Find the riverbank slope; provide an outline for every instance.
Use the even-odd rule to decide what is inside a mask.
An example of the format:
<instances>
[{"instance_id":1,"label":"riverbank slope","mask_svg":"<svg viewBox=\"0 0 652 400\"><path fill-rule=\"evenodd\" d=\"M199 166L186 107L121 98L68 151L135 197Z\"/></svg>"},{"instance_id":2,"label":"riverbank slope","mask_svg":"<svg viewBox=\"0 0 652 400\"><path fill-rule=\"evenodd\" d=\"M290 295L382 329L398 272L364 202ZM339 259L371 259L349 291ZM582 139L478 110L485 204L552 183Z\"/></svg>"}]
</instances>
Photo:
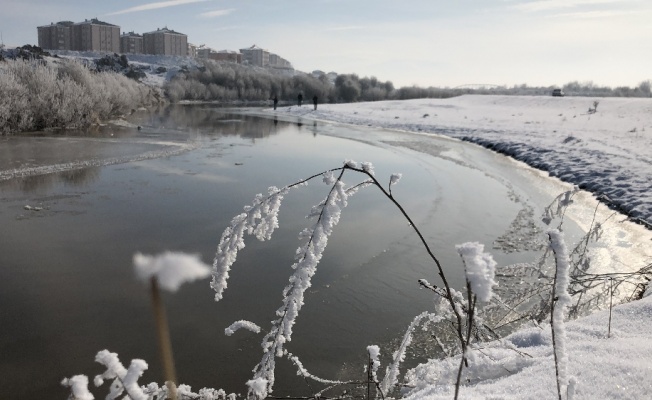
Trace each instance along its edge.
<instances>
[{"instance_id":1,"label":"riverbank slope","mask_svg":"<svg viewBox=\"0 0 652 400\"><path fill-rule=\"evenodd\" d=\"M438 134L473 142L506 154L589 191L643 225L652 228L652 158L650 150L652 143L652 99L604 99L500 96L463 96L456 98L327 105L319 105L318 110L308 107L284 107L268 113L409 131L424 134ZM567 324L568 373L577 380L574 399L645 399L652 391L652 385L647 377L652 369L652 342L649 327L652 323L652 296L615 308L610 336L608 330L609 310L601 311ZM514 350L506 350L503 344L485 347L473 361L469 375L472 380L461 389L461 399L536 399L557 397L550 327L544 325L515 332L503 341ZM410 372L408 399L451 399L460 358L433 360Z\"/></svg>"}]
</instances>

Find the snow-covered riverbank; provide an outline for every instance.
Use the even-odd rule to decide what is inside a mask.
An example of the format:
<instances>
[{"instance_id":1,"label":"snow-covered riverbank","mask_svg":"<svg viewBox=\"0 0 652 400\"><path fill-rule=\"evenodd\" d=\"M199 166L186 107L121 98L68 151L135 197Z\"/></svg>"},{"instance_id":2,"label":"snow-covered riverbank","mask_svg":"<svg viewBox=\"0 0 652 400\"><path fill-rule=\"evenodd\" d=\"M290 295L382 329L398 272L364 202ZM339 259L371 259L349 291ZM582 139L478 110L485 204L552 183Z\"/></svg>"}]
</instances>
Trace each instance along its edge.
<instances>
[{"instance_id":1,"label":"snow-covered riverbank","mask_svg":"<svg viewBox=\"0 0 652 400\"><path fill-rule=\"evenodd\" d=\"M349 104L321 105L316 112L310 107L285 107L271 113L430 134L440 134L474 142L504 153L589 191L649 228L652 223L652 99L616 99L480 96L464 96L458 98L438 100L432 99ZM652 296L614 308L610 338L607 334L609 311L605 310L567 324L568 374L578 379L574 399L648 399L652 390L652 385L647 377L652 369L652 342L648 327L652 325ZM475 357L469 372L470 381L461 389L461 399L557 399L550 326L543 325L518 331L504 340L508 345L486 345ZM440 361L434 360L409 373L410 399L449 399L453 397L455 377L460 358Z\"/></svg>"},{"instance_id":2,"label":"snow-covered riverbank","mask_svg":"<svg viewBox=\"0 0 652 400\"><path fill-rule=\"evenodd\" d=\"M315 112L311 106L280 108L276 113L354 124L449 136L477 143L506 154L600 196L606 196L605 201L636 220L652 227L652 112L652 99L612 98L509 96L489 96L470 95L447 99L428 99L345 104L323 104Z\"/></svg>"}]
</instances>

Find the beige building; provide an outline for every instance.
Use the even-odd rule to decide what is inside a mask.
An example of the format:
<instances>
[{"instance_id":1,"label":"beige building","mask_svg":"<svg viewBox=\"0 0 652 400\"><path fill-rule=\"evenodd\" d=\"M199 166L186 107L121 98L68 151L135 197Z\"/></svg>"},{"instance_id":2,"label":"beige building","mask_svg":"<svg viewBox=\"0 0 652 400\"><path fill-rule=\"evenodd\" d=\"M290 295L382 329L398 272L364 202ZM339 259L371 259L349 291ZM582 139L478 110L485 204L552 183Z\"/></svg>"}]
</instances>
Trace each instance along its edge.
<instances>
[{"instance_id":1,"label":"beige building","mask_svg":"<svg viewBox=\"0 0 652 400\"><path fill-rule=\"evenodd\" d=\"M196 50L196 57L202 59L210 59L212 54L216 52L213 49L209 47L204 45L200 45Z\"/></svg>"},{"instance_id":2,"label":"beige building","mask_svg":"<svg viewBox=\"0 0 652 400\"><path fill-rule=\"evenodd\" d=\"M218 61L224 61L238 63L242 63L242 54L235 51L223 50L217 51L205 45L202 45L197 48L196 57L202 59L208 59Z\"/></svg>"},{"instance_id":3,"label":"beige building","mask_svg":"<svg viewBox=\"0 0 652 400\"><path fill-rule=\"evenodd\" d=\"M109 52L120 53L120 27L116 25L110 24L94 18L93 19L71 25L71 49L79 51L90 51Z\"/></svg>"},{"instance_id":4,"label":"beige building","mask_svg":"<svg viewBox=\"0 0 652 400\"><path fill-rule=\"evenodd\" d=\"M259 47L255 45L245 49L240 49L240 53L242 54L242 63L247 64L259 66L268 66L269 62L270 53L266 50Z\"/></svg>"},{"instance_id":5,"label":"beige building","mask_svg":"<svg viewBox=\"0 0 652 400\"><path fill-rule=\"evenodd\" d=\"M143 34L143 49L145 54L170 55L186 56L188 53L188 48L187 35L173 31L167 28L165 28Z\"/></svg>"},{"instance_id":6,"label":"beige building","mask_svg":"<svg viewBox=\"0 0 652 400\"><path fill-rule=\"evenodd\" d=\"M132 32L122 34L120 38L120 45L121 53L126 54L143 54L143 39L142 35Z\"/></svg>"},{"instance_id":7,"label":"beige building","mask_svg":"<svg viewBox=\"0 0 652 400\"><path fill-rule=\"evenodd\" d=\"M62 22L52 23L49 25L41 26L37 27L38 35L38 46L46 50L71 50L71 27L74 23L71 21L60 21Z\"/></svg>"},{"instance_id":8,"label":"beige building","mask_svg":"<svg viewBox=\"0 0 652 400\"><path fill-rule=\"evenodd\" d=\"M212 58L218 61L224 61L238 63L238 64L242 63L242 54L234 51L225 50L221 50L214 54Z\"/></svg>"},{"instance_id":9,"label":"beige building","mask_svg":"<svg viewBox=\"0 0 652 400\"><path fill-rule=\"evenodd\" d=\"M188 48L187 55L190 57L197 57L197 51L198 47L195 45L191 43L188 43Z\"/></svg>"},{"instance_id":10,"label":"beige building","mask_svg":"<svg viewBox=\"0 0 652 400\"><path fill-rule=\"evenodd\" d=\"M269 66L274 68L283 69L293 69L292 65L289 61L278 55L273 53L271 53L269 57Z\"/></svg>"}]
</instances>

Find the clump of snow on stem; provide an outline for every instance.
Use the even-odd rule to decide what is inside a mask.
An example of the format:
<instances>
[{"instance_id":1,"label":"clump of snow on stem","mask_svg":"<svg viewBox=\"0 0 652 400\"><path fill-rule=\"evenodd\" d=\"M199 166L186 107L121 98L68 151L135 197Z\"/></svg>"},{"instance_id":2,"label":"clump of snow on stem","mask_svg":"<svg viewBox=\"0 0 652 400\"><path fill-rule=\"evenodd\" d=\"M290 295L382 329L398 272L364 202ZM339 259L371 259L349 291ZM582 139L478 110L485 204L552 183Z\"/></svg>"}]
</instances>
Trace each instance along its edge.
<instances>
[{"instance_id":1,"label":"clump of snow on stem","mask_svg":"<svg viewBox=\"0 0 652 400\"><path fill-rule=\"evenodd\" d=\"M363 170L373 176L375 173L373 164L370 162L362 162L361 165Z\"/></svg>"},{"instance_id":2,"label":"clump of snow on stem","mask_svg":"<svg viewBox=\"0 0 652 400\"><path fill-rule=\"evenodd\" d=\"M568 358L566 350L566 332L564 319L568 306L570 306L572 301L567 289L570 282L569 272L570 268L570 264L568 250L564 241L564 237L563 233L556 229L548 232L550 240L550 245L555 255L556 273L554 292L557 299L553 308L551 318L555 344L556 363L557 363L559 385L564 392L569 383L569 377L567 372L568 366ZM573 379L573 389L575 385L575 381Z\"/></svg>"},{"instance_id":3,"label":"clump of snow on stem","mask_svg":"<svg viewBox=\"0 0 652 400\"><path fill-rule=\"evenodd\" d=\"M252 322L244 320L240 320L235 322L225 329L225 335L230 336L238 330L241 329L245 329L255 333L259 333L261 329L259 326Z\"/></svg>"},{"instance_id":4,"label":"clump of snow on stem","mask_svg":"<svg viewBox=\"0 0 652 400\"><path fill-rule=\"evenodd\" d=\"M147 400L148 396L143 391L137 382L138 379L148 367L147 363L143 360L137 359L132 360L129 369L125 369L121 362L120 362L116 353L112 353L107 350L102 350L95 356L95 361L103 365L107 368L105 372L95 377L94 382L95 386L101 386L105 379L113 379L111 386L109 395L105 399L110 400L115 399L125 391L127 392L127 396L133 400Z\"/></svg>"},{"instance_id":5,"label":"clump of snow on stem","mask_svg":"<svg viewBox=\"0 0 652 400\"><path fill-rule=\"evenodd\" d=\"M267 391L267 385L268 383L266 379L258 377L254 379L247 381L247 386L249 386L250 392L252 394L257 398L261 399L266 397L268 392Z\"/></svg>"},{"instance_id":6,"label":"clump of snow on stem","mask_svg":"<svg viewBox=\"0 0 652 400\"><path fill-rule=\"evenodd\" d=\"M402 177L402 174L400 173L395 173L390 176L390 186L394 185L398 183Z\"/></svg>"},{"instance_id":7,"label":"clump of snow on stem","mask_svg":"<svg viewBox=\"0 0 652 400\"><path fill-rule=\"evenodd\" d=\"M349 167L352 168L358 168L358 163L352 160L347 159L346 161L345 159L344 165Z\"/></svg>"},{"instance_id":8,"label":"clump of snow on stem","mask_svg":"<svg viewBox=\"0 0 652 400\"><path fill-rule=\"evenodd\" d=\"M71 394L70 398L77 400L93 400L94 396L88 391L88 377L84 375L76 375L70 378L64 378L61 383L62 385L71 389Z\"/></svg>"},{"instance_id":9,"label":"clump of snow on stem","mask_svg":"<svg viewBox=\"0 0 652 400\"><path fill-rule=\"evenodd\" d=\"M380 365L379 357L380 353L380 348L376 345L371 345L366 348L369 355L371 367L371 375L373 382L377 382L377 371Z\"/></svg>"},{"instance_id":10,"label":"clump of snow on stem","mask_svg":"<svg viewBox=\"0 0 652 400\"><path fill-rule=\"evenodd\" d=\"M226 228L221 237L213 263L211 288L216 291L215 301L222 300L223 292L227 287L230 269L237 257L237 253L245 247L244 234L254 235L258 240L262 241L271 239L272 234L278 226L278 214L283 198L291 188L302 186L303 182L282 188L270 187L266 197L261 194L257 194L252 204L244 207L245 212L238 215L232 219L230 226Z\"/></svg>"},{"instance_id":11,"label":"clump of snow on stem","mask_svg":"<svg viewBox=\"0 0 652 400\"><path fill-rule=\"evenodd\" d=\"M491 254L484 252L484 245L476 242L467 242L456 247L463 260L465 267L466 277L471 287L472 292L483 302L488 302L492 296L492 287L498 285L494 279L495 275L495 268L496 264Z\"/></svg>"},{"instance_id":12,"label":"clump of snow on stem","mask_svg":"<svg viewBox=\"0 0 652 400\"><path fill-rule=\"evenodd\" d=\"M152 277L156 277L161 287L167 290L174 292L184 283L207 277L210 275L210 267L202 262L198 255L192 255L179 252L173 252L167 251L156 256L146 255L137 252L133 257L133 262L138 278L147 283Z\"/></svg>"}]
</instances>

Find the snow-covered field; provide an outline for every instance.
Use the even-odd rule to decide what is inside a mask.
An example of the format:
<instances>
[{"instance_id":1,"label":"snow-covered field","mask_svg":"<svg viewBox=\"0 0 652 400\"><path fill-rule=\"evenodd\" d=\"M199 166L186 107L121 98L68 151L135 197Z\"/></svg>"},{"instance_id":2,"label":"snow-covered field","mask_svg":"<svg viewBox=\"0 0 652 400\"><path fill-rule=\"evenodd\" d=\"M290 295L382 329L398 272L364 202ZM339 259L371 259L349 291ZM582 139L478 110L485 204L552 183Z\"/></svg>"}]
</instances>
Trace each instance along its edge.
<instances>
[{"instance_id":1,"label":"snow-covered field","mask_svg":"<svg viewBox=\"0 0 652 400\"><path fill-rule=\"evenodd\" d=\"M652 99L519 97L497 96L463 96L458 98L347 104L321 105L316 112L311 106L281 108L273 113L414 132L424 134L439 134L474 142L509 155L587 190L649 228L652 222ZM584 399L652 399L652 382L649 378L652 367L652 295L641 300L616 307L613 315L611 335L607 335L609 311L603 311L566 324L568 364L568 375L576 378L575 393L567 398ZM550 328L546 326L518 331L500 343L484 346L472 359L467 382L461 390L460 399L549 399L558 398ZM409 399L452 399L459 361L458 357L442 361L434 360L409 373Z\"/></svg>"},{"instance_id":2,"label":"snow-covered field","mask_svg":"<svg viewBox=\"0 0 652 400\"><path fill-rule=\"evenodd\" d=\"M652 124L652 99L630 98L607 98L468 95L449 99L428 99L347 104L322 104L315 112L311 106L280 108L277 113L294 115L359 125L397 129L428 134L440 134L474 142L511 156L562 180L594 193L633 219L652 227ZM588 111L597 102L597 112Z\"/></svg>"}]
</instances>

